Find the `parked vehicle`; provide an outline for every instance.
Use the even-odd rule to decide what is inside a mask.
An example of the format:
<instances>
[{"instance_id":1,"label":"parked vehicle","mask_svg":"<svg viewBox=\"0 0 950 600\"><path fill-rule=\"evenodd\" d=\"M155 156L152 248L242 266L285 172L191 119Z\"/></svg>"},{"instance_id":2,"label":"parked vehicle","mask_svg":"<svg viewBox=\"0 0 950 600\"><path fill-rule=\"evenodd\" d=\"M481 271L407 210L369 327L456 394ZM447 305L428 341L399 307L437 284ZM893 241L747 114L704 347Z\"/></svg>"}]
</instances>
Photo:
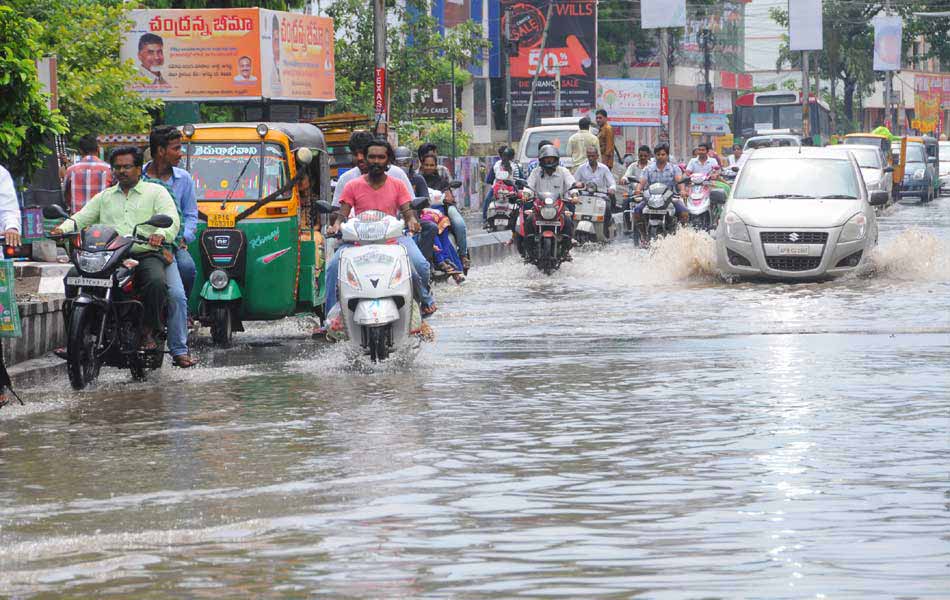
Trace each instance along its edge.
<instances>
[{"instance_id":1,"label":"parked vehicle","mask_svg":"<svg viewBox=\"0 0 950 600\"><path fill-rule=\"evenodd\" d=\"M932 201L936 197L939 184L935 160L927 156L925 146L919 142L912 141L909 137L906 146L906 159L904 178L901 189L901 199L915 198L924 203Z\"/></svg>"},{"instance_id":2,"label":"parked vehicle","mask_svg":"<svg viewBox=\"0 0 950 600\"><path fill-rule=\"evenodd\" d=\"M879 147L874 145L844 144L846 145L828 146L830 150L840 153L851 154L857 161L868 192L883 191L888 193L889 198L892 198L893 182L891 176L895 167L885 163Z\"/></svg>"},{"instance_id":3,"label":"parked vehicle","mask_svg":"<svg viewBox=\"0 0 950 600\"><path fill-rule=\"evenodd\" d=\"M772 278L790 280L834 277L860 269L868 260L870 250L877 244L878 230L874 207L885 204L889 198L885 191L866 192L858 163L850 153L840 153L831 148L771 148L757 150L745 164L725 205L716 240L718 268L727 276ZM726 200L724 191L712 190L713 200Z\"/></svg>"},{"instance_id":4,"label":"parked vehicle","mask_svg":"<svg viewBox=\"0 0 950 600\"><path fill-rule=\"evenodd\" d=\"M516 160L525 170L525 176L529 175L532 169L538 165L538 144L543 140L547 140L558 149L560 160L560 165L570 168L573 163L568 151L568 142L570 137L579 130L579 118L571 117L569 118L542 118L540 126L530 127L524 130L518 148Z\"/></svg>"},{"instance_id":5,"label":"parked vehicle","mask_svg":"<svg viewBox=\"0 0 950 600\"><path fill-rule=\"evenodd\" d=\"M612 219L606 220L611 217L607 207L611 205L611 199L607 191L599 189L593 182L589 182L579 194L574 202L574 239L580 244L591 242L608 243L612 237Z\"/></svg>"},{"instance_id":6,"label":"parked vehicle","mask_svg":"<svg viewBox=\"0 0 950 600\"><path fill-rule=\"evenodd\" d=\"M852 133L844 136L843 145L874 146L881 153L883 162L890 163L892 156L892 141L890 136L870 133Z\"/></svg>"},{"instance_id":7,"label":"parked vehicle","mask_svg":"<svg viewBox=\"0 0 950 600\"><path fill-rule=\"evenodd\" d=\"M643 245L647 245L659 237L670 234L675 232L678 226L678 219L674 202L674 190L662 183L653 183L648 189L646 197L647 203L642 212L642 218L645 224L646 238L639 242Z\"/></svg>"},{"instance_id":8,"label":"parked vehicle","mask_svg":"<svg viewBox=\"0 0 950 600\"><path fill-rule=\"evenodd\" d=\"M148 243L148 237L138 234L139 227L165 228L173 224L169 215L155 215L146 222L136 225L131 236L120 236L112 226L94 224L80 232L49 237L57 240L74 239L70 258L74 266L66 278L67 294L67 374L73 389L81 390L96 380L102 366L130 369L133 379L140 381L147 379L148 370L161 368L164 357L164 331L154 334L160 345L154 350L141 350L144 315L144 306L134 286L134 272L139 263L130 254L135 243ZM44 217L50 219L69 218L59 205L50 205L43 209Z\"/></svg>"},{"instance_id":9,"label":"parked vehicle","mask_svg":"<svg viewBox=\"0 0 950 600\"><path fill-rule=\"evenodd\" d=\"M209 326L215 345L229 345L234 331L244 331L244 321L278 319L298 313L322 315L325 294L323 244L315 202L311 204L309 214L303 214L297 182L306 174L310 177L312 194L318 198L331 198L327 152L322 133L314 125L293 123L234 123L230 124L187 125L183 128L187 167L196 181L200 223L197 239L191 248L198 271L189 306L202 325Z\"/></svg>"}]
</instances>

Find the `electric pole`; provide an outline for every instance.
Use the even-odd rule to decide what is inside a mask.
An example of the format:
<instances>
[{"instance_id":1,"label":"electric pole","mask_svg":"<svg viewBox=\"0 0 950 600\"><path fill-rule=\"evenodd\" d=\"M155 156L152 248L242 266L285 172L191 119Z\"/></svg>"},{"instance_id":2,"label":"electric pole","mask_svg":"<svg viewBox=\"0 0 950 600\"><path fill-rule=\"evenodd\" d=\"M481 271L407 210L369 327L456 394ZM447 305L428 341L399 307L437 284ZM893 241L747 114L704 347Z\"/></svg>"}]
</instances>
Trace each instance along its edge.
<instances>
[{"instance_id":1,"label":"electric pole","mask_svg":"<svg viewBox=\"0 0 950 600\"><path fill-rule=\"evenodd\" d=\"M669 86L669 33L667 28L660 28L659 33L660 38L659 47L660 85L660 105L661 123L659 137L659 142L670 144L671 137L669 124L670 118L670 106L668 84Z\"/></svg>"},{"instance_id":2,"label":"electric pole","mask_svg":"<svg viewBox=\"0 0 950 600\"><path fill-rule=\"evenodd\" d=\"M561 116L561 67L559 59L555 59L555 114L556 118Z\"/></svg>"},{"instance_id":3,"label":"electric pole","mask_svg":"<svg viewBox=\"0 0 950 600\"><path fill-rule=\"evenodd\" d=\"M893 81L893 71L889 70L885 74L885 97L884 101L885 113L885 119L891 122L890 130L895 134L900 134L900 126L898 122L898 113L896 104L893 102L894 98ZM891 0L885 0L885 15L890 16L891 12Z\"/></svg>"},{"instance_id":4,"label":"electric pole","mask_svg":"<svg viewBox=\"0 0 950 600\"><path fill-rule=\"evenodd\" d=\"M810 92L809 63L809 51L802 51L801 64L802 62L802 135L803 139L811 137L810 120L809 100Z\"/></svg>"},{"instance_id":5,"label":"electric pole","mask_svg":"<svg viewBox=\"0 0 950 600\"><path fill-rule=\"evenodd\" d=\"M388 95L385 90L386 52L386 21L385 0L373 0L374 26L374 58L376 73L377 87L382 81L383 89L376 89L377 98L381 93L383 99L384 109L378 117L382 117L376 128L381 124L388 131L386 123L388 120ZM381 80L379 74L381 71L383 75Z\"/></svg>"},{"instance_id":6,"label":"electric pole","mask_svg":"<svg viewBox=\"0 0 950 600\"><path fill-rule=\"evenodd\" d=\"M507 146L511 147L512 141L513 115L511 95L512 95L511 84L511 57L517 53L517 49L512 46L511 33L511 23L510 25L511 13L510 8L506 8L504 18L505 27L504 29L506 53L505 74L505 106L507 125Z\"/></svg>"},{"instance_id":7,"label":"electric pole","mask_svg":"<svg viewBox=\"0 0 950 600\"><path fill-rule=\"evenodd\" d=\"M451 81L452 85L451 90L451 138L452 148L451 153L452 171L453 177L455 172L456 148L456 93L455 70L455 61L453 57L451 60Z\"/></svg>"},{"instance_id":8,"label":"electric pole","mask_svg":"<svg viewBox=\"0 0 950 600\"><path fill-rule=\"evenodd\" d=\"M700 39L703 51L704 79L704 101L706 106L705 113L713 112L713 100L712 87L710 81L712 32L707 28L704 28L700 33ZM711 142L712 135L707 135L707 141Z\"/></svg>"}]
</instances>

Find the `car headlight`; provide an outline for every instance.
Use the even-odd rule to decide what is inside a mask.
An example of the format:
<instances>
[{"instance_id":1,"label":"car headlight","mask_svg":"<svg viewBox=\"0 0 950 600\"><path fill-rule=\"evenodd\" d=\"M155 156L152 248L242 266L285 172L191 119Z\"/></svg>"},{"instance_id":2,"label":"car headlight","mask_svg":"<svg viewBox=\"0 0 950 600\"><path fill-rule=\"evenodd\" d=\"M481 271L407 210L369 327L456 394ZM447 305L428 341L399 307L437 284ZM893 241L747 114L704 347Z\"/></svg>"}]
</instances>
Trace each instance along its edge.
<instances>
[{"instance_id":1,"label":"car headlight","mask_svg":"<svg viewBox=\"0 0 950 600\"><path fill-rule=\"evenodd\" d=\"M78 268L82 271L88 273L96 273L100 272L114 255L114 251L97 252L78 251Z\"/></svg>"},{"instance_id":2,"label":"car headlight","mask_svg":"<svg viewBox=\"0 0 950 600\"><path fill-rule=\"evenodd\" d=\"M210 285L216 290L222 290L226 288L229 282L229 277L227 273L219 268L210 273L209 280Z\"/></svg>"},{"instance_id":3,"label":"car headlight","mask_svg":"<svg viewBox=\"0 0 950 600\"><path fill-rule=\"evenodd\" d=\"M921 180L924 179L926 173L924 169L919 169L914 172L913 177L915 179Z\"/></svg>"},{"instance_id":4,"label":"car headlight","mask_svg":"<svg viewBox=\"0 0 950 600\"><path fill-rule=\"evenodd\" d=\"M551 220L555 218L557 214L557 210L555 206L542 206L540 210L541 215L543 219L547 220Z\"/></svg>"},{"instance_id":5,"label":"car headlight","mask_svg":"<svg viewBox=\"0 0 950 600\"><path fill-rule=\"evenodd\" d=\"M751 240L748 229L744 222L733 212L729 212L726 216L725 221L727 237L732 240L750 242Z\"/></svg>"},{"instance_id":6,"label":"car headlight","mask_svg":"<svg viewBox=\"0 0 950 600\"><path fill-rule=\"evenodd\" d=\"M841 242L851 242L861 240L865 238L867 231L867 217L862 213L856 213L844 226L838 241Z\"/></svg>"}]
</instances>

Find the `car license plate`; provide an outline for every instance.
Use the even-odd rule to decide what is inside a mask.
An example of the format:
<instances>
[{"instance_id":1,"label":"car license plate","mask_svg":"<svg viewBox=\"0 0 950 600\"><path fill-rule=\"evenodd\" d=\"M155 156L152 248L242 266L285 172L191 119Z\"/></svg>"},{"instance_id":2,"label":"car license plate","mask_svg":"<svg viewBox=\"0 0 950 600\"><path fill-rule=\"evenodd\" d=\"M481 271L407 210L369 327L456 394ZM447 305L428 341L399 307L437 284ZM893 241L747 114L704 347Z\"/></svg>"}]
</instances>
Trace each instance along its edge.
<instances>
[{"instance_id":1,"label":"car license plate","mask_svg":"<svg viewBox=\"0 0 950 600\"><path fill-rule=\"evenodd\" d=\"M112 287L112 279L101 279L77 276L75 277L67 277L66 281L67 285L85 287L99 287L108 288Z\"/></svg>"},{"instance_id":2,"label":"car license plate","mask_svg":"<svg viewBox=\"0 0 950 600\"><path fill-rule=\"evenodd\" d=\"M234 228L235 224L235 214L219 213L208 215L208 227L215 228Z\"/></svg>"},{"instance_id":3,"label":"car license plate","mask_svg":"<svg viewBox=\"0 0 950 600\"><path fill-rule=\"evenodd\" d=\"M811 253L811 249L809 245L790 245L780 244L776 246L777 253L780 255L803 256L807 256Z\"/></svg>"},{"instance_id":4,"label":"car license plate","mask_svg":"<svg viewBox=\"0 0 950 600\"><path fill-rule=\"evenodd\" d=\"M507 218L498 218L494 220L495 225L507 225L509 221L508 220Z\"/></svg>"}]
</instances>

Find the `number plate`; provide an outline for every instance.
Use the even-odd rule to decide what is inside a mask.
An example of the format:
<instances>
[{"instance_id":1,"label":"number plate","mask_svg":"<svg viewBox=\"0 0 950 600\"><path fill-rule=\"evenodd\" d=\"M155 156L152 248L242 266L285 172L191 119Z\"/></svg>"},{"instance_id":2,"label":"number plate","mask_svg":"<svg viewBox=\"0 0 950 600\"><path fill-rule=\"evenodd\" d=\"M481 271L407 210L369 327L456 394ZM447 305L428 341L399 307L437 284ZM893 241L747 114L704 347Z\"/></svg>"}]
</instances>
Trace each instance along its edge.
<instances>
[{"instance_id":1,"label":"number plate","mask_svg":"<svg viewBox=\"0 0 950 600\"><path fill-rule=\"evenodd\" d=\"M95 287L112 288L112 279L101 279L77 276L78 277L67 277L66 281L67 285L87 287Z\"/></svg>"},{"instance_id":2,"label":"number plate","mask_svg":"<svg viewBox=\"0 0 950 600\"><path fill-rule=\"evenodd\" d=\"M807 256L810 252L810 248L806 246L794 245L779 245L777 249L780 256L781 255L794 255Z\"/></svg>"},{"instance_id":3,"label":"number plate","mask_svg":"<svg viewBox=\"0 0 950 600\"><path fill-rule=\"evenodd\" d=\"M235 215L225 213L223 214L220 213L216 214L208 214L208 227L215 228L234 228L235 224Z\"/></svg>"},{"instance_id":4,"label":"number plate","mask_svg":"<svg viewBox=\"0 0 950 600\"><path fill-rule=\"evenodd\" d=\"M818 257L822 256L823 248L822 244L763 244L766 256L809 256Z\"/></svg>"},{"instance_id":5,"label":"number plate","mask_svg":"<svg viewBox=\"0 0 950 600\"><path fill-rule=\"evenodd\" d=\"M537 226L542 226L559 227L561 222L557 221L553 221L537 220L536 223Z\"/></svg>"},{"instance_id":6,"label":"number plate","mask_svg":"<svg viewBox=\"0 0 950 600\"><path fill-rule=\"evenodd\" d=\"M507 225L509 221L508 220L507 218L498 218L494 220L495 225Z\"/></svg>"}]
</instances>

